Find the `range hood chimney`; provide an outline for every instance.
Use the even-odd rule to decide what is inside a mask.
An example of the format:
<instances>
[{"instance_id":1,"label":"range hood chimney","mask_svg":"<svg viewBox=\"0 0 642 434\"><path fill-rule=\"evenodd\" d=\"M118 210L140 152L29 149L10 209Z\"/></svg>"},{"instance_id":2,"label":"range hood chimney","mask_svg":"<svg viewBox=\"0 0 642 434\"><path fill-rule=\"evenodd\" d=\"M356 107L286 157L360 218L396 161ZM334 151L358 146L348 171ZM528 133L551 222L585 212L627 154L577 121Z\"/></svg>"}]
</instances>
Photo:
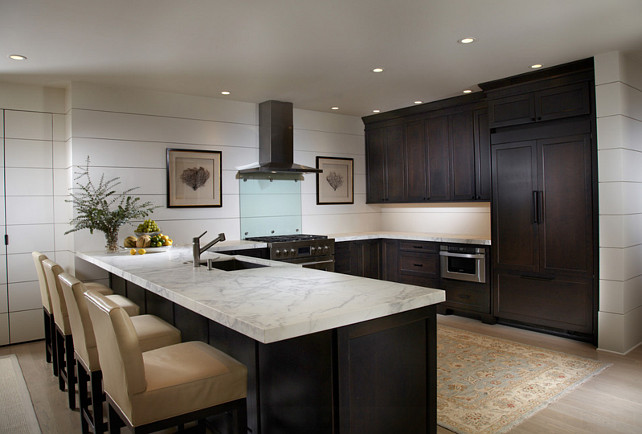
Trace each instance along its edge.
<instances>
[{"instance_id":1,"label":"range hood chimney","mask_svg":"<svg viewBox=\"0 0 642 434\"><path fill-rule=\"evenodd\" d=\"M243 169L238 172L240 177L250 177L254 175L287 174L321 173L321 170L311 167L300 165L293 162L293 103L270 100L259 104L259 166Z\"/></svg>"}]
</instances>

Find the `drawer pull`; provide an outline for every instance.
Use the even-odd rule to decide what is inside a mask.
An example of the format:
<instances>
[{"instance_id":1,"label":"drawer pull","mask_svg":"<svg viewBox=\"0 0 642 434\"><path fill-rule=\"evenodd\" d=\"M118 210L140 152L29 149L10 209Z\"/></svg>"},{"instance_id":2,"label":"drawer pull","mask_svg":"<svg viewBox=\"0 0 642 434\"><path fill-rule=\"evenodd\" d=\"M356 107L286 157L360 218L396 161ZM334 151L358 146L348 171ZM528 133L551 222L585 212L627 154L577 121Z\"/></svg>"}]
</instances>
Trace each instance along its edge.
<instances>
[{"instance_id":1,"label":"drawer pull","mask_svg":"<svg viewBox=\"0 0 642 434\"><path fill-rule=\"evenodd\" d=\"M424 264L420 264L414 263L416 264L412 264L417 267L422 267L423 265Z\"/></svg>"},{"instance_id":2,"label":"drawer pull","mask_svg":"<svg viewBox=\"0 0 642 434\"><path fill-rule=\"evenodd\" d=\"M519 276L523 279L540 280L548 280L546 281L554 280L556 276L546 275L524 274L523 274Z\"/></svg>"}]
</instances>

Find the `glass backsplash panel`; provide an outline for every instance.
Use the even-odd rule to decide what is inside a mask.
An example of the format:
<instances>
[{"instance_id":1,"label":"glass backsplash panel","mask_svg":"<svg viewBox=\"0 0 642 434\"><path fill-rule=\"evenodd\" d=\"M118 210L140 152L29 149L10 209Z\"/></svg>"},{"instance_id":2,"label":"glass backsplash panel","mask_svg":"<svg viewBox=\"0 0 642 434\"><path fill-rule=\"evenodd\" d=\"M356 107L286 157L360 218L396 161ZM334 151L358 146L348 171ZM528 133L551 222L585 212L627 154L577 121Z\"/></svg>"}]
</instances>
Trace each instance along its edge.
<instances>
[{"instance_id":1,"label":"glass backsplash panel","mask_svg":"<svg viewBox=\"0 0 642 434\"><path fill-rule=\"evenodd\" d=\"M254 236L285 235L301 233L301 182L290 180L240 179L240 213L241 239Z\"/></svg>"}]
</instances>

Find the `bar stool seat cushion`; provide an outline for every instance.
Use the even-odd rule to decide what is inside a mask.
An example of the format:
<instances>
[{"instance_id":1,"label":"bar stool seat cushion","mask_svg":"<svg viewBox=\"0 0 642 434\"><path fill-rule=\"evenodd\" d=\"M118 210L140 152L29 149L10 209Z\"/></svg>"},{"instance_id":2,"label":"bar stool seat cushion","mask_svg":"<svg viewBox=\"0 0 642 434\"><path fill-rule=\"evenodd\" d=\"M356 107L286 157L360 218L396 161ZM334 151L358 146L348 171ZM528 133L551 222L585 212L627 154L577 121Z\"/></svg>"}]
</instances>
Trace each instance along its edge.
<instances>
[{"instance_id":1,"label":"bar stool seat cushion","mask_svg":"<svg viewBox=\"0 0 642 434\"><path fill-rule=\"evenodd\" d=\"M124 309L127 314L131 317L136 316L140 314L140 307L133 302L129 299L123 296L115 294L106 295L107 298L111 300L116 304Z\"/></svg>"},{"instance_id":2,"label":"bar stool seat cushion","mask_svg":"<svg viewBox=\"0 0 642 434\"><path fill-rule=\"evenodd\" d=\"M206 408L246 397L246 368L228 355L204 343L193 341L178 344L149 351L143 353L146 389L132 395L131 423L134 427L158 420L175 416L195 410L194 403L199 402L199 408Z\"/></svg>"}]
</instances>

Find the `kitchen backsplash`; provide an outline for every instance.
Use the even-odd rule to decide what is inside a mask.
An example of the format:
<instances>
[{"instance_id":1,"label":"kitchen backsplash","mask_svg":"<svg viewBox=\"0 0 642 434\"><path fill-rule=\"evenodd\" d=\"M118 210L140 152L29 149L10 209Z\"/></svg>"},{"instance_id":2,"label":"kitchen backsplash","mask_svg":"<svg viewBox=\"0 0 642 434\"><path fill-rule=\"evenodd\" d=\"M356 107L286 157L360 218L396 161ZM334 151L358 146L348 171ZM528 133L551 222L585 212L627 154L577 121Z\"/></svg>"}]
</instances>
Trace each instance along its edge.
<instances>
[{"instance_id":1,"label":"kitchen backsplash","mask_svg":"<svg viewBox=\"0 0 642 434\"><path fill-rule=\"evenodd\" d=\"M239 183L240 201L240 239L253 236L279 235L301 233L302 224L301 213L301 182L291 180L241 179Z\"/></svg>"}]
</instances>

